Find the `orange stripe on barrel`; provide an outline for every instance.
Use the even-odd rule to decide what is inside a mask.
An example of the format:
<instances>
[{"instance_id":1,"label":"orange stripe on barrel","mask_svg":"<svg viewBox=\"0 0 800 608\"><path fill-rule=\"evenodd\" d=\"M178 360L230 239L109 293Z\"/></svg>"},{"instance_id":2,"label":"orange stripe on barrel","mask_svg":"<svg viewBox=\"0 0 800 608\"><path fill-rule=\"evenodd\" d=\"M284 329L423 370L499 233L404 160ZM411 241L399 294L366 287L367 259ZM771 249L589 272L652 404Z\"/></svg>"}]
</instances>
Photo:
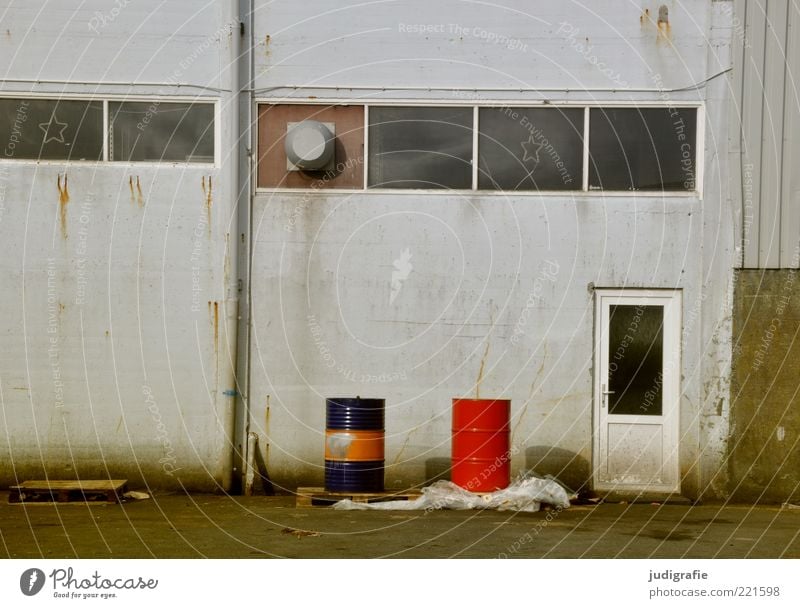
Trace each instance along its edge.
<instances>
[{"instance_id":1,"label":"orange stripe on barrel","mask_svg":"<svg viewBox=\"0 0 800 608\"><path fill-rule=\"evenodd\" d=\"M337 461L384 461L384 431L370 431L340 430L326 429L325 459Z\"/></svg>"}]
</instances>

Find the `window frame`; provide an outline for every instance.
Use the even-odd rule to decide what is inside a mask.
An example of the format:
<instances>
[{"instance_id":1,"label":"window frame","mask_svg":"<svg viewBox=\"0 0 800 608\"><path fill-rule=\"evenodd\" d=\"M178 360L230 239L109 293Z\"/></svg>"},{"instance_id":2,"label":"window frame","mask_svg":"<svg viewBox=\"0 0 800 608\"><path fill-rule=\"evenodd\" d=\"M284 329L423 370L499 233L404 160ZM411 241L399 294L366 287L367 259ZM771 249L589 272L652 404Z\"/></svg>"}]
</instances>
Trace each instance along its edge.
<instances>
[{"instance_id":1,"label":"window frame","mask_svg":"<svg viewBox=\"0 0 800 608\"><path fill-rule=\"evenodd\" d=\"M32 165L58 165L94 166L103 165L111 167L115 166L160 167L200 168L207 169L221 167L221 147L220 143L221 129L221 105L218 97L112 94L57 94L41 92L21 92L1 91L0 99L38 99L60 101L103 101L103 139L101 160L35 159L8 158L0 153L0 161L8 163ZM109 149L109 105L110 101L119 102L133 102L192 103L213 105L214 125L214 162L148 161L108 161Z\"/></svg>"},{"instance_id":2,"label":"window frame","mask_svg":"<svg viewBox=\"0 0 800 608\"><path fill-rule=\"evenodd\" d=\"M335 193L350 194L365 192L380 194L419 194L443 196L454 194L488 196L512 196L589 197L693 198L699 200L703 198L704 173L705 101L691 101L652 100L644 101L566 101L553 103L544 101L522 100L507 101L499 100L431 100L383 99L367 102L357 99L336 98L322 99L276 98L260 97L255 99L253 109L257 113L259 105L284 103L323 106L348 105L362 105L364 109L364 182L361 188L347 189L336 189ZM589 144L590 112L592 108L665 109L669 108L696 109L695 165L696 169L694 190L589 190ZM506 108L531 108L535 107L558 108L584 108L583 143L583 164L580 188L572 190L498 190L478 189L478 163L479 109L484 108ZM369 153L369 112L371 107L382 107L387 106L424 107L473 107L472 187L468 189L412 189L368 187ZM255 187L255 193L300 193L319 192L314 188L281 188Z\"/></svg>"},{"instance_id":3,"label":"window frame","mask_svg":"<svg viewBox=\"0 0 800 608\"><path fill-rule=\"evenodd\" d=\"M552 190L542 189L526 189L515 190L488 188L479 188L480 159L474 163L475 180L473 184L473 190L479 192L494 192L508 193L537 192L550 195L567 195L584 190L583 185L589 174L587 170L588 146L588 125L586 115L590 108L583 108L583 123L581 127L582 155L581 188ZM581 109L580 105L556 104L529 104L517 105L504 104L500 106L494 106L480 105L475 107L476 115L474 127L477 133L479 126L480 109L493 109L517 108L528 109L551 109L556 110L560 108L569 109ZM476 141L473 150L473 157L477 157L479 149L479 141Z\"/></svg>"},{"instance_id":4,"label":"window frame","mask_svg":"<svg viewBox=\"0 0 800 608\"><path fill-rule=\"evenodd\" d=\"M425 188L383 188L369 187L369 152L366 143L369 139L369 121L365 125L364 136L365 140L364 155L365 188L373 192L471 192L476 190L477 184L477 164L476 160L477 145L478 107L474 106L472 114L471 132L471 187L467 189ZM367 115L370 107L409 107L432 108L469 108L470 104L443 104L415 103L411 104L401 103L386 104L382 103L375 103L371 104L364 104L365 110L365 115Z\"/></svg>"},{"instance_id":5,"label":"window frame","mask_svg":"<svg viewBox=\"0 0 800 608\"><path fill-rule=\"evenodd\" d=\"M675 195L696 196L702 201L703 181L704 135L705 121L704 104L700 103L693 104L689 103L664 103L600 104L587 105L585 110L584 137L584 147L585 161L589 152L589 146L590 110L599 108L616 109L668 109L672 108L687 109L694 108L696 112L695 121L695 139L694 143L695 157L695 188L691 190L623 190L589 189L589 166L587 162L584 166L585 186L589 192L605 192L618 193L629 192L633 194L642 194L648 192L661 197Z\"/></svg>"}]
</instances>

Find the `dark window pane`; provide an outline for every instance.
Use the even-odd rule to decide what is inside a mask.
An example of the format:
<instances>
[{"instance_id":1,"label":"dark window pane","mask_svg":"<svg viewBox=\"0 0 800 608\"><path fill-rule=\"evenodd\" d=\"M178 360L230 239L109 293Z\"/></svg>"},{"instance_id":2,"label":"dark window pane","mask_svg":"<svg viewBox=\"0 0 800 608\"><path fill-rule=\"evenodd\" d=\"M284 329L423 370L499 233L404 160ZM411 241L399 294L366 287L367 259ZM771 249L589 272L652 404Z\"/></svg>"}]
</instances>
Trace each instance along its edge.
<instances>
[{"instance_id":1,"label":"dark window pane","mask_svg":"<svg viewBox=\"0 0 800 608\"><path fill-rule=\"evenodd\" d=\"M628 415L662 415L663 355L663 306L610 305L608 369L608 390L613 392L608 397L609 414Z\"/></svg>"},{"instance_id":2,"label":"dark window pane","mask_svg":"<svg viewBox=\"0 0 800 608\"><path fill-rule=\"evenodd\" d=\"M649 108L643 109L617 108L607 109L591 109L589 144L590 148L589 189L620 190L656 190L691 191L695 189L696 169L696 110L684 108Z\"/></svg>"},{"instance_id":3,"label":"dark window pane","mask_svg":"<svg viewBox=\"0 0 800 608\"><path fill-rule=\"evenodd\" d=\"M109 130L109 160L118 161L183 162L214 163L214 105L207 103L181 103L152 101L154 102L109 102L110 121Z\"/></svg>"},{"instance_id":4,"label":"dark window pane","mask_svg":"<svg viewBox=\"0 0 800 608\"><path fill-rule=\"evenodd\" d=\"M472 134L473 108L387 107L370 107L369 112L369 187L398 188L470 189L472 184Z\"/></svg>"},{"instance_id":5,"label":"dark window pane","mask_svg":"<svg viewBox=\"0 0 800 608\"><path fill-rule=\"evenodd\" d=\"M521 190L580 190L582 186L583 138L584 109L526 108L481 108L479 116L479 189Z\"/></svg>"},{"instance_id":6,"label":"dark window pane","mask_svg":"<svg viewBox=\"0 0 800 608\"><path fill-rule=\"evenodd\" d=\"M65 160L87 160L96 161L102 159L103 127L103 101L87 101L32 99L0 99L0 142L4 146L3 159Z\"/></svg>"}]
</instances>

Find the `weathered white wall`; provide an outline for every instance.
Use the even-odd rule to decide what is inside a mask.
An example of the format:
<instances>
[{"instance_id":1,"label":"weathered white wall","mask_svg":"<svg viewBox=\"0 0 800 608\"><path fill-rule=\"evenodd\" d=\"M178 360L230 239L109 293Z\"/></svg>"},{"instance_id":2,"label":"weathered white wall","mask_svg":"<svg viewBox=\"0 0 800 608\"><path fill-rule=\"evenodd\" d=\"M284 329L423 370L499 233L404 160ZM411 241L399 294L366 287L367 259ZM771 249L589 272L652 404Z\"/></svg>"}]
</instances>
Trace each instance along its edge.
<instances>
[{"instance_id":1,"label":"weathered white wall","mask_svg":"<svg viewBox=\"0 0 800 608\"><path fill-rule=\"evenodd\" d=\"M229 360L235 318L235 273L228 244L233 170L229 155L235 126L227 106L230 92L171 86L179 82L230 90L234 84L229 70L238 28L228 2L154 2L46 2L0 3L0 53L4 59L1 77L18 80L2 82L0 92L17 94L176 95L220 102L224 109L220 127L223 164L219 167L155 164L24 162L1 160L0 277L2 296L0 371L0 485L43 476L122 477L156 486L212 487L228 483L232 399L222 392L233 388ZM29 84L32 79L92 81L88 84ZM57 182L67 175L68 201L63 201ZM153 83L145 87L120 86L107 81ZM63 231L59 216L63 205L66 220ZM193 271L199 280L193 293Z\"/></svg>"},{"instance_id":2,"label":"weathered white wall","mask_svg":"<svg viewBox=\"0 0 800 608\"><path fill-rule=\"evenodd\" d=\"M685 305L684 334L697 333L700 337L701 365L696 372L701 379L699 419L700 457L698 465L701 482L700 495L717 498L726 494L727 472L726 460L731 429L730 403L733 292L734 286L732 268L735 264L738 241L734 228L737 208L731 178L740 160L730 155L732 137L730 130L733 71L709 83L705 90L706 108L706 195L703 202L702 253L702 287L699 299ZM731 47L741 40L742 33L732 2L712 2L711 24L707 52L709 73L717 73L732 66Z\"/></svg>"},{"instance_id":3,"label":"weathered white wall","mask_svg":"<svg viewBox=\"0 0 800 608\"><path fill-rule=\"evenodd\" d=\"M710 0L668 1L670 27L658 32L659 3L646 0L632 1L559 2L504 0L487 4L457 0L399 0L371 3L329 0L314 0L307 2L256 2L255 23L257 88L284 85L386 85L486 88L495 87L551 87L577 89L614 86L678 88L706 78L706 61L700 49L706 45ZM664 85L654 84L654 72L660 76Z\"/></svg>"},{"instance_id":4,"label":"weathered white wall","mask_svg":"<svg viewBox=\"0 0 800 608\"><path fill-rule=\"evenodd\" d=\"M151 0L120 0L112 2L97 0L82 2L69 0L58 2L33 1L21 3L5 1L0 6L2 22L4 67L2 72L5 79L46 79L84 81L165 83L171 81L229 89L225 69L229 62L228 51L237 28L230 29L233 15L229 2L215 1L200 3L184 0L162 3Z\"/></svg>"},{"instance_id":5,"label":"weathered white wall","mask_svg":"<svg viewBox=\"0 0 800 608\"><path fill-rule=\"evenodd\" d=\"M591 461L593 298L589 286L682 287L688 300L696 298L699 268L690 258L700 247L699 203L695 201L570 198L395 195L316 196L305 205L300 194L259 197L256 211L253 279L254 321L252 406L256 426L268 436L270 473L287 484L296 476L311 479L322 463L325 396L357 395L387 398L387 481L417 481L449 453L451 397L474 395L480 378L480 395L511 398L516 469L534 460L538 445L559 450L555 457L571 462L567 475L574 479L587 472ZM392 263L407 247L414 268L394 303L390 304ZM690 380L684 387L688 406L698 403L698 383ZM697 368L697 350L694 344L683 354L686 369ZM267 395L270 407L269 420L263 418ZM515 328L523 332L514 343Z\"/></svg>"},{"instance_id":6,"label":"weathered white wall","mask_svg":"<svg viewBox=\"0 0 800 608\"><path fill-rule=\"evenodd\" d=\"M403 98L458 102L491 100L702 101L707 103L704 200L693 197L546 196L424 193L257 193L253 206L251 374L246 416L275 481L284 486L322 480L324 396L356 394L387 398L387 483L415 483L446 468L449 457L450 398L476 393L513 399L514 469L529 466L549 451L547 466L573 484L587 478L591 464L592 295L589 287L681 287L684 291L683 381L681 462L684 492L698 496L718 470L726 435L732 217L724 187L728 156L724 148L726 76L710 86L664 94L650 89L686 87L724 70L731 31L729 2L667 2L671 27L658 30L656 2L576 4L518 0L489 5L461 1L356 3L331 1L255 3L255 98ZM2 92L192 95L221 100L221 168L159 166L3 163L0 217L3 350L0 356L0 484L41 475L120 475L157 484L210 488L230 475L229 416L236 290L234 164L228 155L236 150L231 62L237 51L234 3L130 2L112 19L107 2L0 3L0 38L5 78L87 81L68 85L3 81ZM408 247L414 269L390 304L391 264ZM60 233L58 175L69 175L66 238ZM192 252L200 252L201 311L192 311ZM48 351L51 326L56 329L63 407ZM209 202L201 181L213 179L210 229L204 224ZM78 281L87 278L87 296L76 304ZM426 91L414 87L455 87L478 90ZM139 176L142 204L128 183Z\"/></svg>"},{"instance_id":7,"label":"weathered white wall","mask_svg":"<svg viewBox=\"0 0 800 608\"><path fill-rule=\"evenodd\" d=\"M670 26L658 28L659 3L568 3L507 1L490 5L452 0L445 2L389 2L363 6L342 2L259 3L256 12L256 89L258 98L407 98L441 101L530 99L663 102L708 101L704 197L628 197L594 194L556 196L423 193L260 192L256 195L253 216L251 428L259 433L270 473L280 486L322 480L325 396L363 396L387 398L387 484L417 483L448 466L451 397L474 395L479 379L481 396L511 397L515 471L531 465L547 454L545 467L571 483L585 482L591 468L593 297L589 287L678 287L683 289L684 323L680 462L684 494L699 496L720 465L726 439L730 335L728 287L732 264L732 214L722 189L726 173L726 76L717 77L713 96L703 87L669 93L634 89L683 88L723 71L731 33L729 2L668 2ZM407 247L413 269L393 304L389 302L392 264ZM459 87L478 91L408 90L415 87ZM570 90L490 91L502 87ZM518 343L511 339L522 318L525 324ZM409 31L415 23L427 29L422 34ZM556 277L544 276L557 265Z\"/></svg>"}]
</instances>

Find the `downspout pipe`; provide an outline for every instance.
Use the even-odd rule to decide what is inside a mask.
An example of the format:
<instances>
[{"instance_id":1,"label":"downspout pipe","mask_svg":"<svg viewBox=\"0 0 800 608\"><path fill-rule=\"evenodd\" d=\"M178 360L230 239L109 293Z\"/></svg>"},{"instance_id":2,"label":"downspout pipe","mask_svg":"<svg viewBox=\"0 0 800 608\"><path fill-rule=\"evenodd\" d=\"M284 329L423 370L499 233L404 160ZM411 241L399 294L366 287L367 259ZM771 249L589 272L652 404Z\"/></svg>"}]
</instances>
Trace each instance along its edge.
<instances>
[{"instance_id":1,"label":"downspout pipe","mask_svg":"<svg viewBox=\"0 0 800 608\"><path fill-rule=\"evenodd\" d=\"M233 37L237 41L233 45L231 61L235 63L235 92L231 100L231 109L235 116L232 122L233 133L231 147L236 162L234 202L235 206L231 229L231 257L236 260L236 273L231 275L236 283L234 292L238 300L236 331L235 404L233 410L230 472L232 489L240 493L244 488L244 473L249 462L254 462L255 454L249 454L258 445L250 441L249 378L250 349L249 344L250 312L250 266L251 212L254 187L252 181L253 135L251 126L253 122L252 94L253 72L253 0L237 0L234 4L235 18L239 26Z\"/></svg>"},{"instance_id":2,"label":"downspout pipe","mask_svg":"<svg viewBox=\"0 0 800 608\"><path fill-rule=\"evenodd\" d=\"M222 92L221 97L221 156L222 178L228 186L229 211L220 215L219 235L224 252L222 256L223 296L220 333L221 343L217 345L219 379L218 400L223 428L220 484L225 492L234 491L236 463L236 416L239 391L236 374L238 363L238 334L240 297L238 289L239 241L237 237L238 221L237 217L240 167L240 154L238 148L240 125L239 96L239 64L241 52L240 20L238 2L226 3L228 7L226 21L230 29L227 63L222 69L226 81L231 83L231 92Z\"/></svg>"}]
</instances>

